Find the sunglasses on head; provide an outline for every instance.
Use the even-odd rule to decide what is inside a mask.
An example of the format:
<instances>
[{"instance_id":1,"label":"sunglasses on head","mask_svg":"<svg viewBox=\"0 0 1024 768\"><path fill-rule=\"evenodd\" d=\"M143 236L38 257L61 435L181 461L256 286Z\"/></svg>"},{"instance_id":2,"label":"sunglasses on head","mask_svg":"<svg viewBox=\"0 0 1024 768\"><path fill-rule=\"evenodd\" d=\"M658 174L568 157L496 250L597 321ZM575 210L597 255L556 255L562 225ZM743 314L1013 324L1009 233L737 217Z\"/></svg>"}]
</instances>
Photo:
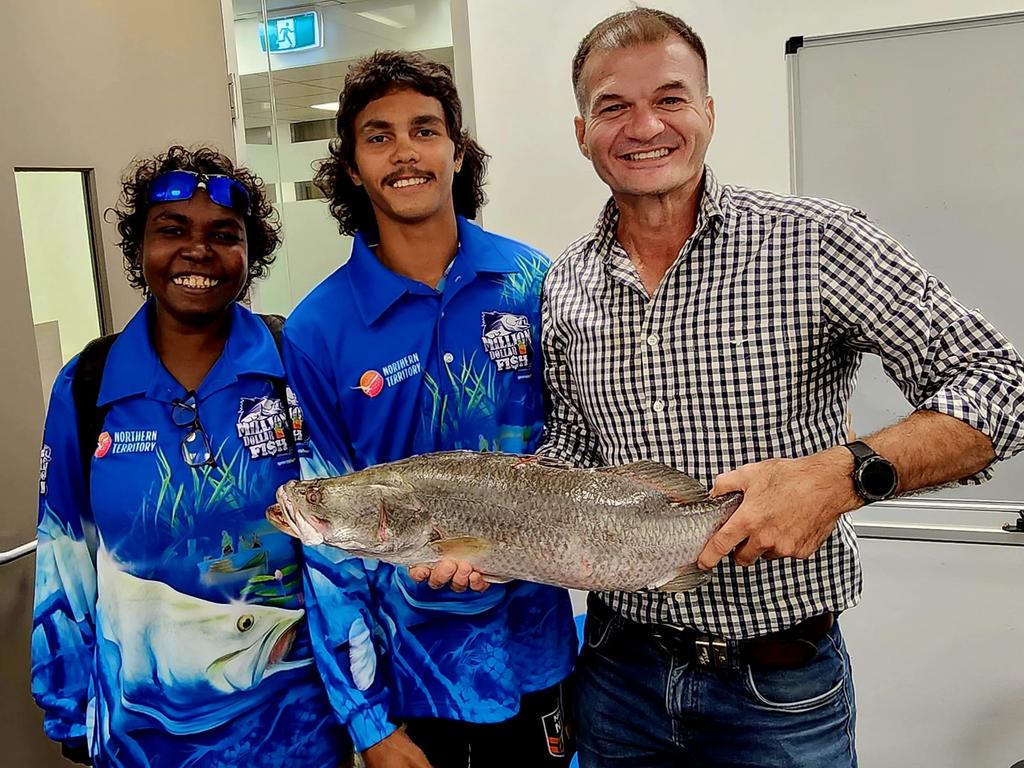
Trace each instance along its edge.
<instances>
[{"instance_id":1,"label":"sunglasses on head","mask_svg":"<svg viewBox=\"0 0 1024 768\"><path fill-rule=\"evenodd\" d=\"M245 215L251 213L251 201L249 192L243 184L229 176L216 174L210 175L184 170L172 170L159 175L151 182L148 193L148 203L176 202L190 199L198 188L203 187L213 202Z\"/></svg>"}]
</instances>

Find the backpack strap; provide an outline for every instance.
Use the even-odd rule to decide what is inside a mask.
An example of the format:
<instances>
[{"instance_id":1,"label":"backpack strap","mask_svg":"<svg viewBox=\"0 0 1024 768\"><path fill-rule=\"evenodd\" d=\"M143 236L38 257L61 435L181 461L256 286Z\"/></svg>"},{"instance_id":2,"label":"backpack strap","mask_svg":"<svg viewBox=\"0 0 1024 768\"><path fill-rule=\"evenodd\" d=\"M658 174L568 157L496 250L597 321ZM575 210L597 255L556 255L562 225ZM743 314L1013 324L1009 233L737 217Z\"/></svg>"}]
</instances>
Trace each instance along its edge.
<instances>
[{"instance_id":1,"label":"backpack strap","mask_svg":"<svg viewBox=\"0 0 1024 768\"><path fill-rule=\"evenodd\" d=\"M276 314L256 314L265 324L272 335L279 352L280 352L282 347L283 329L285 319L282 315Z\"/></svg>"},{"instance_id":2,"label":"backpack strap","mask_svg":"<svg viewBox=\"0 0 1024 768\"><path fill-rule=\"evenodd\" d=\"M92 340L80 354L72 380L71 388L76 417L79 447L85 486L87 497L89 492L91 459L95 451L105 418L109 408L97 406L106 360L112 346L119 334L115 333Z\"/></svg>"},{"instance_id":3,"label":"backpack strap","mask_svg":"<svg viewBox=\"0 0 1024 768\"><path fill-rule=\"evenodd\" d=\"M286 379L278 377L269 377L276 396L281 403L285 417L285 439L290 450L297 456L296 438L292 424L291 407L288 400ZM273 337L279 353L282 351L283 329L285 318L277 314L258 314L257 316L264 322Z\"/></svg>"}]
</instances>

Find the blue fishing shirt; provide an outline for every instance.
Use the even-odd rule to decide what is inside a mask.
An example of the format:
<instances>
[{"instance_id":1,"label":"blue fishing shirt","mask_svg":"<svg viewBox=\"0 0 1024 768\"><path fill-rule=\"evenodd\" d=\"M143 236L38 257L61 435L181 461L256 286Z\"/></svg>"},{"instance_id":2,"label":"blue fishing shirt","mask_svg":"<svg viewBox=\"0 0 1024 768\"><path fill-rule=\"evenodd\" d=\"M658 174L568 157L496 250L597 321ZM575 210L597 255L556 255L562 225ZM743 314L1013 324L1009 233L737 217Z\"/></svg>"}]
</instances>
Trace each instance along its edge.
<instances>
[{"instance_id":1,"label":"blue fishing shirt","mask_svg":"<svg viewBox=\"0 0 1024 768\"><path fill-rule=\"evenodd\" d=\"M349 746L347 734L333 713L311 654L302 589L301 548L264 519L277 486L298 475L297 463L285 437L286 420L301 434L301 411L291 402L287 416L270 378L284 375L273 338L261 319L235 304L225 349L198 389L198 417L215 453L217 467L189 468L182 457L181 440L188 430L172 421L172 401L187 394L163 366L150 341L152 301L141 308L109 350L98 401L108 409L92 461L87 499L71 387L77 356L58 375L51 395L42 447L35 606L32 636L32 693L44 712L44 728L52 739L74 745L87 744L95 766L224 768L295 765L335 768Z\"/></svg>"},{"instance_id":2,"label":"blue fishing shirt","mask_svg":"<svg viewBox=\"0 0 1024 768\"><path fill-rule=\"evenodd\" d=\"M284 364L305 416L312 452L301 461L304 478L336 475L428 452L459 449L532 453L540 439L544 406L540 352L540 289L549 261L526 245L486 232L459 216L459 248L438 290L386 269L358 234L349 261L328 277L301 302L285 324ZM401 719L429 717L481 723L501 722L517 714L521 695L553 686L569 676L578 644L567 591L521 581L492 586L483 593L436 590L410 579L406 568L353 557L335 547L306 547L308 611L316 658L339 718L347 723L356 747L363 751L390 734Z\"/></svg>"}]
</instances>

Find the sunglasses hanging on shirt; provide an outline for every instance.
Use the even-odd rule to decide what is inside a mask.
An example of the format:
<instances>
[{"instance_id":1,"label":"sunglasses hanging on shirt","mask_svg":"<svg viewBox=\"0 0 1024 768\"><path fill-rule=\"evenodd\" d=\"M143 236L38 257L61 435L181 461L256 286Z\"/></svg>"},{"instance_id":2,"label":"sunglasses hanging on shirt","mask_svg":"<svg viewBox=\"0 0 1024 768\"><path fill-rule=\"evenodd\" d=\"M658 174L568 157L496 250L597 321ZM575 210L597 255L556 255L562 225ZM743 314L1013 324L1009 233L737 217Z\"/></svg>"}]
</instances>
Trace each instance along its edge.
<instances>
[{"instance_id":1,"label":"sunglasses hanging on shirt","mask_svg":"<svg viewBox=\"0 0 1024 768\"><path fill-rule=\"evenodd\" d=\"M184 399L175 399L172 403L172 419L175 425L188 430L182 438L180 446L183 461L189 468L197 468L205 466L216 467L217 463L214 457L210 441L199 419L197 397L195 391L189 391Z\"/></svg>"}]
</instances>

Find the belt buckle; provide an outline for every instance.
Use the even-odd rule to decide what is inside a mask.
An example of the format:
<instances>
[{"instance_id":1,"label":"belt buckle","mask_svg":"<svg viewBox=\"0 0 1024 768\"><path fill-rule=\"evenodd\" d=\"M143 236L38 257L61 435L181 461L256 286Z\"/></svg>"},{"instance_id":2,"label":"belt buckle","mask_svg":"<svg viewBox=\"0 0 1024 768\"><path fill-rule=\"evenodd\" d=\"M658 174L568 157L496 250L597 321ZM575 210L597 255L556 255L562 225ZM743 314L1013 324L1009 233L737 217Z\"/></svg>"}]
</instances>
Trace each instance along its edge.
<instances>
[{"instance_id":1,"label":"belt buckle","mask_svg":"<svg viewBox=\"0 0 1024 768\"><path fill-rule=\"evenodd\" d=\"M696 663L701 666L725 669L733 669L738 668L738 660L727 639L702 635L694 641Z\"/></svg>"}]
</instances>

